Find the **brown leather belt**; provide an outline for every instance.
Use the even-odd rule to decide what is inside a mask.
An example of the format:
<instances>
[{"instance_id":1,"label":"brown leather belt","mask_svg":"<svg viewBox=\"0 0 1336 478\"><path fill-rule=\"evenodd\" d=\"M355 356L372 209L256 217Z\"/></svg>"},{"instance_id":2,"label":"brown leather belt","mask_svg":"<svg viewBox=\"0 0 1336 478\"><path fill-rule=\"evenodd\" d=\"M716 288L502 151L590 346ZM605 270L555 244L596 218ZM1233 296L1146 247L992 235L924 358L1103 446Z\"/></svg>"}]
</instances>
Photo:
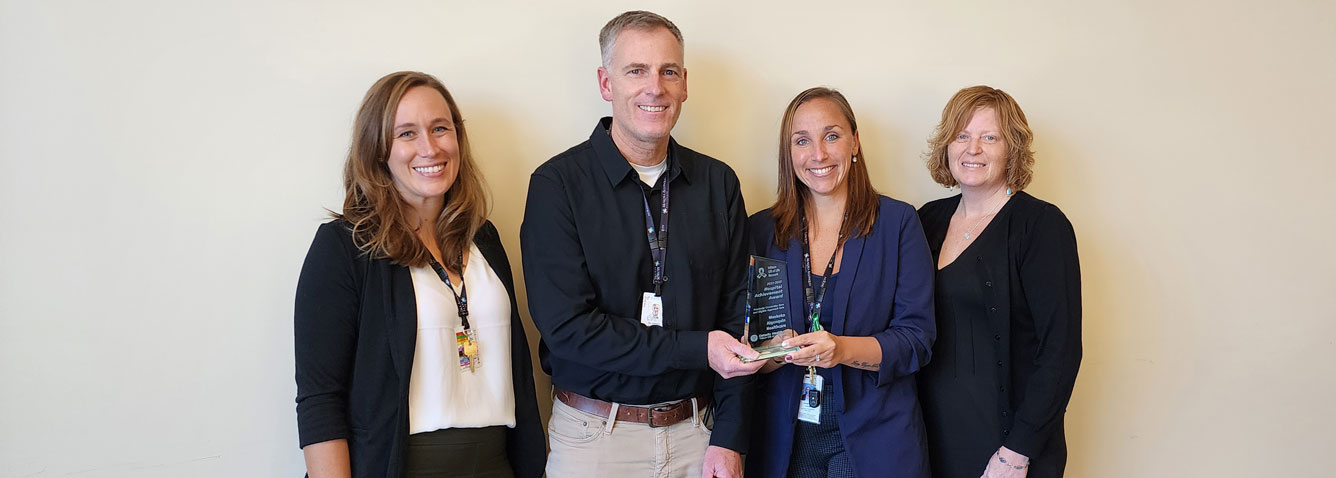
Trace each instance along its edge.
<instances>
[{"instance_id":1,"label":"brown leather belt","mask_svg":"<svg viewBox=\"0 0 1336 478\"><path fill-rule=\"evenodd\" d=\"M647 424L651 427L665 427L675 424L692 417L693 413L691 399L685 399L676 403L657 407L648 407L620 404L617 409L616 420ZM601 417L607 418L612 407L611 403L587 397L558 388L554 392L560 401L575 409ZM697 406L702 410L708 405L709 401L703 397L696 397Z\"/></svg>"}]
</instances>

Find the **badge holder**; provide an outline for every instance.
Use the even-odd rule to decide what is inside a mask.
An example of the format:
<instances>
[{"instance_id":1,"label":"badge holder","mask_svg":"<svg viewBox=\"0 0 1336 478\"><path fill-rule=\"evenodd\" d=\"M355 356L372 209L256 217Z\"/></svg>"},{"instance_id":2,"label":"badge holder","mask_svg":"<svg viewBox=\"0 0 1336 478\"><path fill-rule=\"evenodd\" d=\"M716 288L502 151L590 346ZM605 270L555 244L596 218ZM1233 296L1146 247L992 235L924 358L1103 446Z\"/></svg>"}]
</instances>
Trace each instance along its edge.
<instances>
[{"instance_id":1,"label":"badge holder","mask_svg":"<svg viewBox=\"0 0 1336 478\"><path fill-rule=\"evenodd\" d=\"M653 292L644 292L642 298L640 318L640 322L647 326L658 326L662 327L664 323L663 304L662 296L657 295Z\"/></svg>"},{"instance_id":2,"label":"badge holder","mask_svg":"<svg viewBox=\"0 0 1336 478\"><path fill-rule=\"evenodd\" d=\"M822 403L822 393L824 381L823 377L815 373L814 369L809 367L809 371L804 378L802 393L800 399L798 414L798 419L805 422L815 424L820 424L820 419Z\"/></svg>"}]
</instances>

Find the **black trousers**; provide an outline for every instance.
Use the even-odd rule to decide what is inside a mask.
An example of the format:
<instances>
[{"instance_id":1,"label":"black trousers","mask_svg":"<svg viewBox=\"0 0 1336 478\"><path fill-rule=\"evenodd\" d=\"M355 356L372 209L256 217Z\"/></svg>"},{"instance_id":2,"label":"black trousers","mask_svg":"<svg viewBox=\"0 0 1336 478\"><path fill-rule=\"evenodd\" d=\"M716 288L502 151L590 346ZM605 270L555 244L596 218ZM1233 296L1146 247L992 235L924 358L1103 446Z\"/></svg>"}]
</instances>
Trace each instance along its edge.
<instances>
[{"instance_id":1,"label":"black trousers","mask_svg":"<svg viewBox=\"0 0 1336 478\"><path fill-rule=\"evenodd\" d=\"M506 426L492 426L483 428L451 428L410 435L408 441L408 454L406 474L410 478L512 478L514 474L506 454Z\"/></svg>"}]
</instances>

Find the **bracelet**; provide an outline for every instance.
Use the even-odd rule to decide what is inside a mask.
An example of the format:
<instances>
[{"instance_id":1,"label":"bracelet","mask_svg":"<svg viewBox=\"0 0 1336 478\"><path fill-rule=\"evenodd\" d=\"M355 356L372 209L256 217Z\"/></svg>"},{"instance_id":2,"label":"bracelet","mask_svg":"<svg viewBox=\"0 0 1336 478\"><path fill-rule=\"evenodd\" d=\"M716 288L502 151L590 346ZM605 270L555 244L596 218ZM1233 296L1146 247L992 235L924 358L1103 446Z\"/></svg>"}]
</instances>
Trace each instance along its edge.
<instances>
[{"instance_id":1,"label":"bracelet","mask_svg":"<svg viewBox=\"0 0 1336 478\"><path fill-rule=\"evenodd\" d=\"M1019 466L1008 463L999 453L995 453L1000 463L1009 466L1014 469L1018 470L1022 470L1028 468L1028 463L1024 465Z\"/></svg>"}]
</instances>

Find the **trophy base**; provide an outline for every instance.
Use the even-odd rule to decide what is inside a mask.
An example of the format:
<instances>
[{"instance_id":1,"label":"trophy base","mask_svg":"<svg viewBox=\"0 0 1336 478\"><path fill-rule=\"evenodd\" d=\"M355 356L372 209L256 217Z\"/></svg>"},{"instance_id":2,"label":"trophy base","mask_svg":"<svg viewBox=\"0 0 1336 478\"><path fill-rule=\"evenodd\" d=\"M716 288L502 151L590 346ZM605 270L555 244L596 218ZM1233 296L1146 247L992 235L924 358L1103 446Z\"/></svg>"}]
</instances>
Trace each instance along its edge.
<instances>
[{"instance_id":1,"label":"trophy base","mask_svg":"<svg viewBox=\"0 0 1336 478\"><path fill-rule=\"evenodd\" d=\"M776 357L780 357L792 352L800 350L800 347L785 347L777 345L762 346L753 349L759 354L754 360L739 356L740 360L745 363L769 359Z\"/></svg>"}]
</instances>

